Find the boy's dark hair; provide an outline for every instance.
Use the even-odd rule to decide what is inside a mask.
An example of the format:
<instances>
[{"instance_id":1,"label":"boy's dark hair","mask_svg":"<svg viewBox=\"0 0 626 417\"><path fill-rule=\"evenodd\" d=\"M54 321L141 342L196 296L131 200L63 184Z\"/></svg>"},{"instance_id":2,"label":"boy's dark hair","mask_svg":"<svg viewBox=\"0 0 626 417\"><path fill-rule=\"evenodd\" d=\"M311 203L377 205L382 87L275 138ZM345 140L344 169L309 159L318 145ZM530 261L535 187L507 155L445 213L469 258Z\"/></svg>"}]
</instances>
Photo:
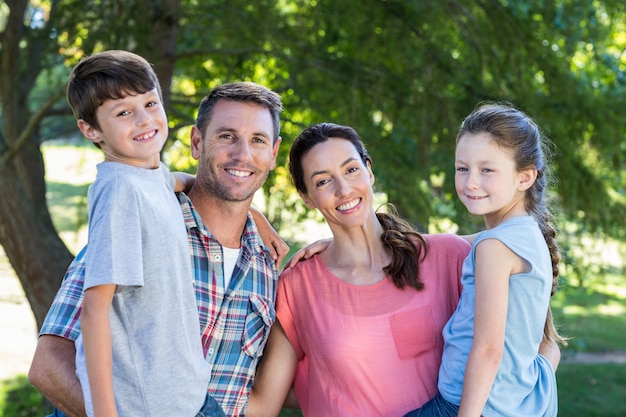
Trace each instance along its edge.
<instances>
[{"instance_id":1,"label":"boy's dark hair","mask_svg":"<svg viewBox=\"0 0 626 417\"><path fill-rule=\"evenodd\" d=\"M269 110L273 121L274 133L273 144L275 144L280 135L280 113L282 110L282 102L279 94L261 85L251 82L237 82L224 84L214 88L200 103L196 120L196 126L203 136L212 116L212 111L217 102L221 99L238 102L249 103L255 103Z\"/></svg>"},{"instance_id":2,"label":"boy's dark hair","mask_svg":"<svg viewBox=\"0 0 626 417\"><path fill-rule=\"evenodd\" d=\"M67 100L77 120L81 119L97 130L102 130L96 117L96 112L99 106L106 100L123 98L129 95L143 94L155 88L162 100L159 81L151 65L142 57L131 52L120 50L110 50L97 53L83 59L75 66L70 75L66 89Z\"/></svg>"}]
</instances>

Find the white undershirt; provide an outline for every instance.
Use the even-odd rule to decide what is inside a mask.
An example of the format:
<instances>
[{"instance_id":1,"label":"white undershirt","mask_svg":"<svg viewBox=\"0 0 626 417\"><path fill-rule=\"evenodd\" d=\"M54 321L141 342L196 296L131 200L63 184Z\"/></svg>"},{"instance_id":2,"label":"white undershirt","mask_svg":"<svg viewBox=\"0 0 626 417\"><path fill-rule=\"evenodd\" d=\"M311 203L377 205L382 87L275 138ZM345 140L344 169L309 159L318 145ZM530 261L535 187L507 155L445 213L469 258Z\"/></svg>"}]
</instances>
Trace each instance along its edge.
<instances>
[{"instance_id":1,"label":"white undershirt","mask_svg":"<svg viewBox=\"0 0 626 417\"><path fill-rule=\"evenodd\" d=\"M223 265L224 271L224 288L228 288L229 284L231 280L234 269L240 252L240 248L234 249L232 248L222 247L223 251L224 261Z\"/></svg>"}]
</instances>

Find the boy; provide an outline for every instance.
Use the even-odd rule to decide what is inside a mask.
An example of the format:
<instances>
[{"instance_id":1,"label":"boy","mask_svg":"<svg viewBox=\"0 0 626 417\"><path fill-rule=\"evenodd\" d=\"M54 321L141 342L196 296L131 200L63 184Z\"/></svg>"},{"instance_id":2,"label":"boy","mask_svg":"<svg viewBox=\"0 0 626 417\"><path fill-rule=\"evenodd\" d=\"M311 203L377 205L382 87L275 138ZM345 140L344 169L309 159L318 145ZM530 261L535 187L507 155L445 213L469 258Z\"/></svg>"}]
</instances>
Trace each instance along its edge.
<instances>
[{"instance_id":1,"label":"boy","mask_svg":"<svg viewBox=\"0 0 626 417\"><path fill-rule=\"evenodd\" d=\"M85 263L85 298L80 318L82 334L76 341L76 368L83 391L88 416L122 416L161 415L186 417L224 415L218 404L207 393L211 367L204 360L193 287L190 282L192 274L187 235L179 204L174 194L175 179L160 161L160 152L167 138L168 128L158 80L150 64L140 56L126 51L105 51L82 60L71 72L67 89L67 98L82 134L104 152L104 162L99 165L96 179L89 189L89 234ZM189 185L190 179L180 176L177 191Z\"/></svg>"}]
</instances>

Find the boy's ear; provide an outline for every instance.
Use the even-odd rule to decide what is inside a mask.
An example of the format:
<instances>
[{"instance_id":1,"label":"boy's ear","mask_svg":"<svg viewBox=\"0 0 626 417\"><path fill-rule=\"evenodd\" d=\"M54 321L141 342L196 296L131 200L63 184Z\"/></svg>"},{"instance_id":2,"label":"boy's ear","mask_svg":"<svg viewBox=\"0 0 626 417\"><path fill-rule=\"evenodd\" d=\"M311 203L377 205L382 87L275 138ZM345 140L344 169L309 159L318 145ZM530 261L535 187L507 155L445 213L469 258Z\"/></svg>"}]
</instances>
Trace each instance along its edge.
<instances>
[{"instance_id":1,"label":"boy's ear","mask_svg":"<svg viewBox=\"0 0 626 417\"><path fill-rule=\"evenodd\" d=\"M537 177L537 170L534 168L529 168L519 172L519 190L524 191L530 188L534 183Z\"/></svg>"},{"instance_id":2,"label":"boy's ear","mask_svg":"<svg viewBox=\"0 0 626 417\"><path fill-rule=\"evenodd\" d=\"M77 120L77 125L82 134L90 141L97 144L97 143L101 142L100 137L99 139L98 131L94 128L88 123L82 119Z\"/></svg>"}]
</instances>

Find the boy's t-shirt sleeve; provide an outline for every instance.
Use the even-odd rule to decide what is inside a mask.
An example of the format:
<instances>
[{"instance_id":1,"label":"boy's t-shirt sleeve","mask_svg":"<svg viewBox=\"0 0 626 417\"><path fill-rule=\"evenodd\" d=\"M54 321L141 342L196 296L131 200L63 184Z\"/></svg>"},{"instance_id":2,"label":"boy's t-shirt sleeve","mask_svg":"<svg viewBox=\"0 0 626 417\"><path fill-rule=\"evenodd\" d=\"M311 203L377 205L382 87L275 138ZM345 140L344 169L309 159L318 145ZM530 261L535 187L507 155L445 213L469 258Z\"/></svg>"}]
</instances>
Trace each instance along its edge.
<instances>
[{"instance_id":1,"label":"boy's t-shirt sleeve","mask_svg":"<svg viewBox=\"0 0 626 417\"><path fill-rule=\"evenodd\" d=\"M125 286L143 286L143 276L142 233L141 210L138 204L136 185L124 178L123 173L115 172L104 181L94 183L89 190L90 209L89 214L89 232L88 247L85 257L85 279L84 290L97 285L110 284Z\"/></svg>"}]
</instances>

